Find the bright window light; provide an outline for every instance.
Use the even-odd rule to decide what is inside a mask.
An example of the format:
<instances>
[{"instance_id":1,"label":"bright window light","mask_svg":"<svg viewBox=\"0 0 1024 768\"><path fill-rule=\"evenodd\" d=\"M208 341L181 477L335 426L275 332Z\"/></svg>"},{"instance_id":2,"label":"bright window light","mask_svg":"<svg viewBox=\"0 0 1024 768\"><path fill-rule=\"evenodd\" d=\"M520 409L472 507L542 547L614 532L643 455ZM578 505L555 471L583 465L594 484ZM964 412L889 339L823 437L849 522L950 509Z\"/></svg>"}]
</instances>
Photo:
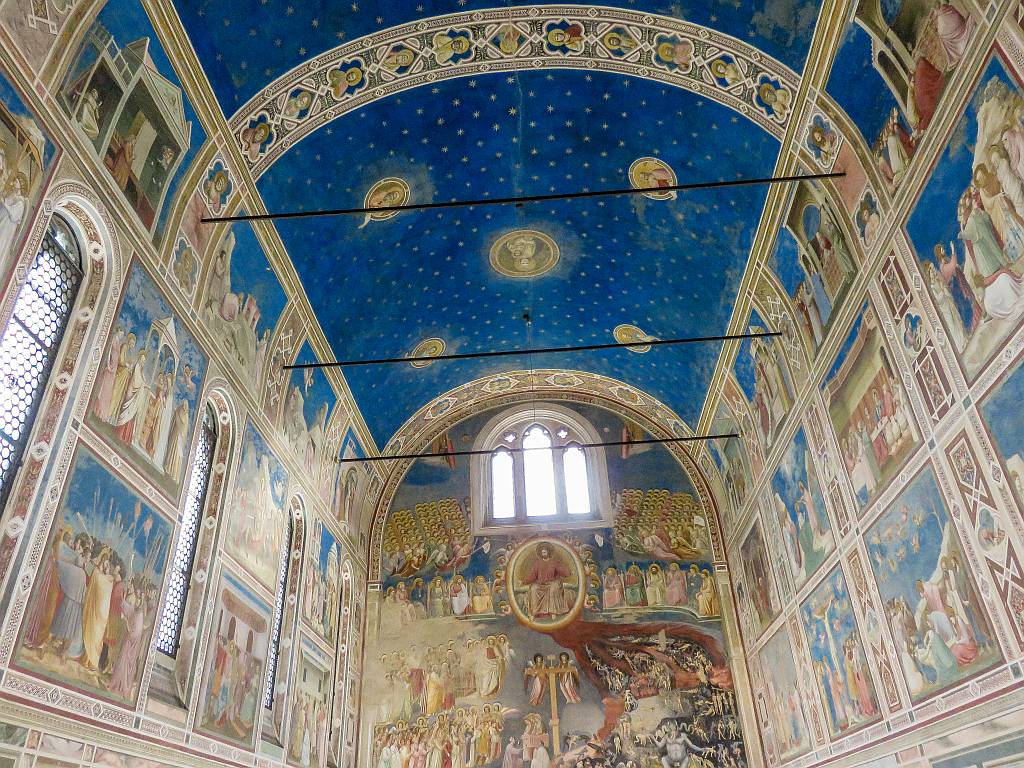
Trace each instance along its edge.
<instances>
[{"instance_id":1,"label":"bright window light","mask_svg":"<svg viewBox=\"0 0 1024 768\"><path fill-rule=\"evenodd\" d=\"M587 472L586 459L583 449L579 446L573 445L565 450L563 456L563 464L567 509L569 515L589 515L591 510Z\"/></svg>"},{"instance_id":2,"label":"bright window light","mask_svg":"<svg viewBox=\"0 0 1024 768\"><path fill-rule=\"evenodd\" d=\"M515 517L514 467L512 454L507 451L498 450L491 456L492 508L493 517L497 519L509 519Z\"/></svg>"},{"instance_id":3,"label":"bright window light","mask_svg":"<svg viewBox=\"0 0 1024 768\"><path fill-rule=\"evenodd\" d=\"M550 435L541 426L533 426L525 433L523 443L523 461L525 481L526 512L528 517L550 516L557 514L555 488L554 466Z\"/></svg>"}]
</instances>

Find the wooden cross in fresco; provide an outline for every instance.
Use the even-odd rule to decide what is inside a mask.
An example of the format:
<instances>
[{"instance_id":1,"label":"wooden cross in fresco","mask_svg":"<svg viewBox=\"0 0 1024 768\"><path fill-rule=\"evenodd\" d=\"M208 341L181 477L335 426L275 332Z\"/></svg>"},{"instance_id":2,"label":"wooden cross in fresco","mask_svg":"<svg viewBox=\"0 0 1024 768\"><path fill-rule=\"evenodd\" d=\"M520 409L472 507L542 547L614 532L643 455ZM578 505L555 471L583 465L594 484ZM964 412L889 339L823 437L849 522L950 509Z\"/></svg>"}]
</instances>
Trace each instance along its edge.
<instances>
[{"instance_id":1,"label":"wooden cross in fresco","mask_svg":"<svg viewBox=\"0 0 1024 768\"><path fill-rule=\"evenodd\" d=\"M547 680L546 684L549 692L549 699L551 715L550 722L552 739L551 744L555 756L561 754L560 725L558 710L558 682L562 674L571 674L576 672L576 668L571 665L556 663L554 655L548 655L543 667L528 665L524 674L529 677L537 677L543 675Z\"/></svg>"}]
</instances>

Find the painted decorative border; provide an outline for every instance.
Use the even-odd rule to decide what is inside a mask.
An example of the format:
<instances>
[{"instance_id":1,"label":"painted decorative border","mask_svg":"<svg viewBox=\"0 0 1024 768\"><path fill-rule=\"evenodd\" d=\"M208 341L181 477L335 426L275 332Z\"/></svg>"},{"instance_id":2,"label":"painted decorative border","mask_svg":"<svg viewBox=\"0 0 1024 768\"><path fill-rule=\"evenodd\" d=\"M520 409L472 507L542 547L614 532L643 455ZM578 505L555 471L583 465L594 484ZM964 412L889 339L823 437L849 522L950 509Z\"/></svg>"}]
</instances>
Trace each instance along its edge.
<instances>
[{"instance_id":1,"label":"painted decorative border","mask_svg":"<svg viewBox=\"0 0 1024 768\"><path fill-rule=\"evenodd\" d=\"M507 7L438 16L353 40L299 66L274 81L230 118L230 128L254 181L291 147L320 127L360 107L408 89L453 78L525 70L577 69L610 72L664 83L692 91L735 110L781 140L788 127L799 78L792 70L747 43L709 28L670 17L612 8L567 5ZM441 54L434 48L437 37L462 37L464 52L456 55ZM570 43L558 46L550 33L568 24L582 28L582 33ZM308 108L285 114L286 101L304 91L313 97ZM609 31L633 41L630 49L617 48L607 39ZM690 53L662 59L665 45L676 46Z\"/></svg>"}]
</instances>

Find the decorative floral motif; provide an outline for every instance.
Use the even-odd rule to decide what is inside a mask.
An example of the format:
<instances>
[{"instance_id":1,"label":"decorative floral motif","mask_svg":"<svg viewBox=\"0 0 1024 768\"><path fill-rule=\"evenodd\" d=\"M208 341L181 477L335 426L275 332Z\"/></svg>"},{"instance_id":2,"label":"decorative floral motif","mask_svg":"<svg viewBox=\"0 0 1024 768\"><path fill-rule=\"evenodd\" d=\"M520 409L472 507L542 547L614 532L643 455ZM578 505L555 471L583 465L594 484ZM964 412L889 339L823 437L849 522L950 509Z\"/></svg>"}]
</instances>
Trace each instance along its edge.
<instances>
[{"instance_id":1,"label":"decorative floral motif","mask_svg":"<svg viewBox=\"0 0 1024 768\"><path fill-rule=\"evenodd\" d=\"M345 48L345 58L321 57L312 70L307 63L280 78L230 121L239 136L250 127L242 143L250 168L258 178L282 152L324 123L314 118L322 98L310 83L324 84L330 90L325 106L332 106L331 118L339 117L356 106L346 97L358 90L382 98L422 84L420 77L427 73L442 79L465 74L490 72L496 59L515 60L528 67L546 58L585 57L588 68L626 73L640 78L663 77L652 72L652 68L671 75L672 84L711 97L741 113L781 139L792 109L786 109L784 116L752 106L752 91L763 73L792 95L798 81L784 66L739 40L728 41L697 25L687 24L680 28L678 20L610 8L590 9L585 22L556 14L552 8L535 7L529 21L509 21L506 11L493 10L434 17L419 24L413 37L405 27L367 37ZM315 96L307 119L292 119L282 115L282 105L297 88L312 91ZM706 53L701 45L714 46Z\"/></svg>"}]
</instances>

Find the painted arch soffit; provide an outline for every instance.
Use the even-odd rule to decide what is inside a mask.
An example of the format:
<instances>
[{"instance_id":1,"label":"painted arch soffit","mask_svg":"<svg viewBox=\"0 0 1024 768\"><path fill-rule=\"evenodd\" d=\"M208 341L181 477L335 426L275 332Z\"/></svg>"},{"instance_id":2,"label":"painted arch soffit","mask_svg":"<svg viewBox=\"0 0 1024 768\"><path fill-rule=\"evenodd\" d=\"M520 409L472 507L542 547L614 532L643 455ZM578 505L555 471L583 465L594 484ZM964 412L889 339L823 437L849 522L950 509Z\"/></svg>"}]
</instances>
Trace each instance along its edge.
<instances>
[{"instance_id":1,"label":"painted arch soffit","mask_svg":"<svg viewBox=\"0 0 1024 768\"><path fill-rule=\"evenodd\" d=\"M518 6L451 14L402 25L354 40L314 58L278 78L244 106L229 120L230 129L254 181L291 147L322 126L360 107L406 90L454 78L537 69L570 69L608 72L660 82L710 98L738 112L781 141L790 123L799 76L785 65L745 42L713 29L666 16L595 6ZM433 41L438 34L455 34L469 41L462 56L437 55ZM583 28L583 34L572 47L552 45L548 33L569 21ZM307 91L313 96L309 109L286 114L286 105L295 91ZM629 49L614 42L630 37ZM765 90L772 92L767 103L763 97Z\"/></svg>"},{"instance_id":2,"label":"painted arch soffit","mask_svg":"<svg viewBox=\"0 0 1024 768\"><path fill-rule=\"evenodd\" d=\"M494 374L471 381L454 388L420 408L394 435L380 453L385 456L420 452L446 430L477 412L497 406L513 405L538 399L596 405L636 421L638 425L654 437L689 437L695 432L669 408L646 393L619 380L588 372L560 369L537 369ZM710 522L712 550L716 562L724 562L725 558L718 504L708 478L697 463L705 451L690 442L664 445L690 479ZM370 574L379 572L383 528L391 501L413 460L397 459L384 469L384 481L376 499L368 499L363 509L373 516L370 522Z\"/></svg>"}]
</instances>

